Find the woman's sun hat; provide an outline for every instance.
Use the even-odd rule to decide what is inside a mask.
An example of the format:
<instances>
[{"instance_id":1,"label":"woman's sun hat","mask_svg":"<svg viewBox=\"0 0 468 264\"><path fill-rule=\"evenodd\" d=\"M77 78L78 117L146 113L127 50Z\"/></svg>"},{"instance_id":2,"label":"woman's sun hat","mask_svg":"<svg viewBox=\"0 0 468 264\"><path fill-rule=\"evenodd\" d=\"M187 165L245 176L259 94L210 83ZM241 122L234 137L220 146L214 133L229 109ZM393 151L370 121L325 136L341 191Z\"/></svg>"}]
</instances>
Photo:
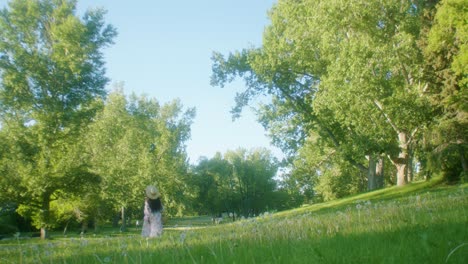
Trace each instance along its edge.
<instances>
[{"instance_id":1,"label":"woman's sun hat","mask_svg":"<svg viewBox=\"0 0 468 264\"><path fill-rule=\"evenodd\" d=\"M158 190L155 186L151 185L150 185L148 186L147 186L146 190L146 194L148 198L152 199L156 199L156 198L160 197L160 194Z\"/></svg>"}]
</instances>

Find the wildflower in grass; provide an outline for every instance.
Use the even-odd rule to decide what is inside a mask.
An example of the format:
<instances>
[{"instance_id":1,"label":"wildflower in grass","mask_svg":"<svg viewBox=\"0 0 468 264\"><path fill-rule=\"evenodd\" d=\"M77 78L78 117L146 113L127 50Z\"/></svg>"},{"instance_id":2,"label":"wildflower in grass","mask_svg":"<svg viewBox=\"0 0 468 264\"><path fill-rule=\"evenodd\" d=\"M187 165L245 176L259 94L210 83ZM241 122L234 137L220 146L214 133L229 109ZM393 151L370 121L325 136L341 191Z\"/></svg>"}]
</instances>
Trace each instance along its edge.
<instances>
[{"instance_id":1,"label":"wildflower in grass","mask_svg":"<svg viewBox=\"0 0 468 264\"><path fill-rule=\"evenodd\" d=\"M89 243L89 241L85 239L81 240L81 244L80 242L81 247L84 247L88 245Z\"/></svg>"},{"instance_id":2,"label":"wildflower in grass","mask_svg":"<svg viewBox=\"0 0 468 264\"><path fill-rule=\"evenodd\" d=\"M184 243L186 238L186 232L182 232L180 235L179 241L182 243Z\"/></svg>"},{"instance_id":3,"label":"wildflower in grass","mask_svg":"<svg viewBox=\"0 0 468 264\"><path fill-rule=\"evenodd\" d=\"M120 246L121 250L126 250L128 246L126 243L122 243Z\"/></svg>"},{"instance_id":4,"label":"wildflower in grass","mask_svg":"<svg viewBox=\"0 0 468 264\"><path fill-rule=\"evenodd\" d=\"M104 258L103 261L105 263L110 263L112 259L110 259L112 258L108 256Z\"/></svg>"},{"instance_id":5,"label":"wildflower in grass","mask_svg":"<svg viewBox=\"0 0 468 264\"><path fill-rule=\"evenodd\" d=\"M361 210L362 206L361 204L357 204L356 207L357 210Z\"/></svg>"},{"instance_id":6,"label":"wildflower in grass","mask_svg":"<svg viewBox=\"0 0 468 264\"><path fill-rule=\"evenodd\" d=\"M39 251L39 247L36 245L31 245L31 247L30 247L32 251L37 251L35 252Z\"/></svg>"}]
</instances>

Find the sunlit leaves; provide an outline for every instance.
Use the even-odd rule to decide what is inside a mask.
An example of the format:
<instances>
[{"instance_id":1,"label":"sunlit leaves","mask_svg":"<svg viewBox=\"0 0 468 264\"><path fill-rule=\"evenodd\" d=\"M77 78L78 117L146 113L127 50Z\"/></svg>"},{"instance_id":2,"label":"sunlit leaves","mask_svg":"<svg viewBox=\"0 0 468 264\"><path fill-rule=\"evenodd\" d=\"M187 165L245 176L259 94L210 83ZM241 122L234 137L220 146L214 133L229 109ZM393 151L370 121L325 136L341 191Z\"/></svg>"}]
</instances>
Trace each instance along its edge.
<instances>
[{"instance_id":1,"label":"sunlit leaves","mask_svg":"<svg viewBox=\"0 0 468 264\"><path fill-rule=\"evenodd\" d=\"M98 179L89 169L87 162L88 157L80 140L85 127L100 107L95 98L103 98L106 94L104 87L108 81L104 74L105 72L102 49L111 43L116 34L115 29L103 21L104 10L90 11L83 20L76 16L76 1L58 1L46 0L40 1L12 0L0 13L0 109L1 131L8 140L8 148L12 150L11 155L2 157L0 164L8 184L16 183L16 189L9 188L8 192L0 194L32 210L38 210L36 222L42 227L49 226L49 203L63 193L74 193L83 185L96 183Z\"/></svg>"},{"instance_id":2,"label":"sunlit leaves","mask_svg":"<svg viewBox=\"0 0 468 264\"><path fill-rule=\"evenodd\" d=\"M190 135L190 126L195 113L193 109L184 110L180 102L176 101L161 106L155 99L133 95L127 98L120 90L111 93L102 112L97 115L95 122L91 125L87 141L92 157L93 171L102 177L100 196L102 200L110 201L116 211L120 207L127 207L136 210L141 206L145 187L149 184L154 184L160 189L164 205L168 214L176 214L183 205L184 199L183 195L187 188L183 184L187 166L185 144Z\"/></svg>"}]
</instances>

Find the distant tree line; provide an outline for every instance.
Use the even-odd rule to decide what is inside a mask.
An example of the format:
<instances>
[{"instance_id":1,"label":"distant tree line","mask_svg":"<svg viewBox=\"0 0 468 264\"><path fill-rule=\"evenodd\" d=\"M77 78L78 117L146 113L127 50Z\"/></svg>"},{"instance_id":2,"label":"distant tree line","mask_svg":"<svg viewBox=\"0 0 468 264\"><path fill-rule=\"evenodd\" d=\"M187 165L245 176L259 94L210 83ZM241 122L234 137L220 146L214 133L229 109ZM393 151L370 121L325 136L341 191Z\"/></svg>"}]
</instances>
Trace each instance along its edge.
<instances>
[{"instance_id":1,"label":"distant tree line","mask_svg":"<svg viewBox=\"0 0 468 264\"><path fill-rule=\"evenodd\" d=\"M202 158L193 169L191 185L195 188L195 198L193 208L199 214L206 214L218 217L224 213L231 213L233 218L236 216L249 217L256 216L264 212L280 210L296 207L302 203L301 195L297 192L295 195L287 193L287 190L280 185L277 178L279 162L272 155L267 149L257 149L249 151L242 149L226 152L224 156L219 153L210 159Z\"/></svg>"}]
</instances>

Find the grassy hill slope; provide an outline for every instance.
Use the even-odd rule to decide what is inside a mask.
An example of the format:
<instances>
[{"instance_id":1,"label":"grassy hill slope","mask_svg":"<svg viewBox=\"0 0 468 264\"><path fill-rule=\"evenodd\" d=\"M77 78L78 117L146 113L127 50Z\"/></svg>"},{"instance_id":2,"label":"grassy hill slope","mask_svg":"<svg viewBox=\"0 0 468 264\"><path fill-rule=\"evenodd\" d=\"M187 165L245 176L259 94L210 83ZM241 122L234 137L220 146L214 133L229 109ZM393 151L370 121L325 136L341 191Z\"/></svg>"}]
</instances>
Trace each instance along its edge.
<instances>
[{"instance_id":1,"label":"grassy hill slope","mask_svg":"<svg viewBox=\"0 0 468 264\"><path fill-rule=\"evenodd\" d=\"M404 187L395 187L362 194L326 203L305 206L296 209L218 225L203 226L194 218L191 226L191 220L178 221L189 226L174 225L167 227L162 237L148 240L140 237L137 231L126 235L107 234L80 238L62 238L58 237L51 241L21 240L0 243L0 263L39 263L43 262L78 263L468 263L468 184L453 186L446 186L436 179L429 182L413 183Z\"/></svg>"}]
</instances>

